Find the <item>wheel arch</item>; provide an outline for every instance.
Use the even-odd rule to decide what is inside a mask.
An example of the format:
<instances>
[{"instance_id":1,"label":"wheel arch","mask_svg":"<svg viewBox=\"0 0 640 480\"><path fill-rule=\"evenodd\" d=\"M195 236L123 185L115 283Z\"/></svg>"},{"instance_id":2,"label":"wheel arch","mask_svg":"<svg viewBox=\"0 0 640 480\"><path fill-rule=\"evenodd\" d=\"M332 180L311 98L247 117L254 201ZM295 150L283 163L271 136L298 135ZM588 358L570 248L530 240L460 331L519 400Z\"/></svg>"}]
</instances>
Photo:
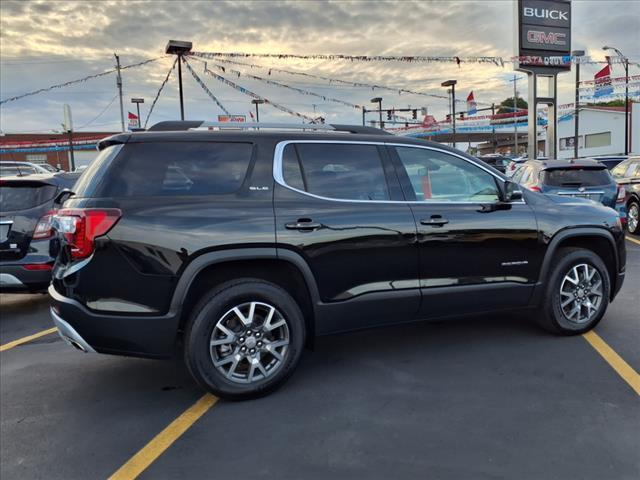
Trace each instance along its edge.
<instances>
[{"instance_id":1,"label":"wheel arch","mask_svg":"<svg viewBox=\"0 0 640 480\"><path fill-rule=\"evenodd\" d=\"M296 301L302 310L305 322L307 346L312 346L315 333L316 307L319 297L317 286L310 268L301 256L291 251L272 248L239 248L205 253L192 260L180 276L171 303L170 310L178 315L179 319L177 335L181 334L193 308L205 293L221 283L236 278L256 278L268 281L285 289Z\"/></svg>"},{"instance_id":2,"label":"wheel arch","mask_svg":"<svg viewBox=\"0 0 640 480\"><path fill-rule=\"evenodd\" d=\"M618 279L619 265L616 242L612 234L607 230L600 228L570 228L557 233L551 240L548 245L541 269L539 278L541 282L546 283L552 263L553 259L559 248L568 247L574 247L583 248L592 251L598 255L606 265L609 275L611 284L610 300L612 300L616 290L615 285Z\"/></svg>"}]
</instances>

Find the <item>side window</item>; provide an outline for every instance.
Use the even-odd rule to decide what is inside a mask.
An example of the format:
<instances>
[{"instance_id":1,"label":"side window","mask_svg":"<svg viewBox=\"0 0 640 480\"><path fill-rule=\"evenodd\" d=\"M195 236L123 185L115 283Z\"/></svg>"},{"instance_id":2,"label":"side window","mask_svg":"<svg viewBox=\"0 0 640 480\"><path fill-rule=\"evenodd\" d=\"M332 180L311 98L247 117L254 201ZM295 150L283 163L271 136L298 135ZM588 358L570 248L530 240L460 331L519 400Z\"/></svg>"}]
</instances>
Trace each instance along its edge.
<instances>
[{"instance_id":1,"label":"side window","mask_svg":"<svg viewBox=\"0 0 640 480\"><path fill-rule=\"evenodd\" d=\"M283 176L286 184L313 194L334 199L357 200L389 200L389 194L381 158L378 149L375 145L346 144L328 144L301 143L288 145L283 153ZM298 157L298 169L295 165L295 152Z\"/></svg>"},{"instance_id":2,"label":"side window","mask_svg":"<svg viewBox=\"0 0 640 480\"><path fill-rule=\"evenodd\" d=\"M301 190L306 190L304 182L301 168L295 145L289 144L284 149L282 162L283 176L286 184L294 188Z\"/></svg>"},{"instance_id":3,"label":"side window","mask_svg":"<svg viewBox=\"0 0 640 480\"><path fill-rule=\"evenodd\" d=\"M433 202L493 202L499 200L499 191L494 177L490 174L472 163L455 156L446 153L428 149L405 147L396 147L397 152L409 178L418 201Z\"/></svg>"},{"instance_id":4,"label":"side window","mask_svg":"<svg viewBox=\"0 0 640 480\"><path fill-rule=\"evenodd\" d=\"M253 149L252 144L246 143L218 142L146 142L125 145L120 154L116 157L94 195L105 197L132 196L192 195L209 195L233 193L240 188L246 175Z\"/></svg>"},{"instance_id":5,"label":"side window","mask_svg":"<svg viewBox=\"0 0 640 480\"><path fill-rule=\"evenodd\" d=\"M532 167L526 166L523 169L522 175L520 179L519 178L518 183L522 185L526 185L532 179L532 175L533 171Z\"/></svg>"},{"instance_id":6,"label":"side window","mask_svg":"<svg viewBox=\"0 0 640 480\"><path fill-rule=\"evenodd\" d=\"M516 167L516 171L514 173L512 177L512 181L518 183L519 183L522 176L526 168L527 167L520 166L522 167Z\"/></svg>"}]
</instances>

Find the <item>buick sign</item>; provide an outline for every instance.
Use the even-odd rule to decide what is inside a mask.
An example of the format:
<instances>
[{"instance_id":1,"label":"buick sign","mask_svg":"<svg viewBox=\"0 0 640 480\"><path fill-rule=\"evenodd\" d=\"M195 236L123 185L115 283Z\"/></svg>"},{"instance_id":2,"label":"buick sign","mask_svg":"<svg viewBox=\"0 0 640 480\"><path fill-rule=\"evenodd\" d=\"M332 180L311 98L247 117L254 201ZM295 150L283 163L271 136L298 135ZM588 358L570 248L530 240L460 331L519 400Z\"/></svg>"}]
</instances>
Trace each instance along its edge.
<instances>
[{"instance_id":1,"label":"buick sign","mask_svg":"<svg viewBox=\"0 0 640 480\"><path fill-rule=\"evenodd\" d=\"M569 69L571 63L562 58L569 56L571 51L571 3L566 0L518 0L518 9L517 20L519 25L517 39L518 46L516 52L520 58L519 65L523 67L530 66L539 66L557 69Z\"/></svg>"}]
</instances>

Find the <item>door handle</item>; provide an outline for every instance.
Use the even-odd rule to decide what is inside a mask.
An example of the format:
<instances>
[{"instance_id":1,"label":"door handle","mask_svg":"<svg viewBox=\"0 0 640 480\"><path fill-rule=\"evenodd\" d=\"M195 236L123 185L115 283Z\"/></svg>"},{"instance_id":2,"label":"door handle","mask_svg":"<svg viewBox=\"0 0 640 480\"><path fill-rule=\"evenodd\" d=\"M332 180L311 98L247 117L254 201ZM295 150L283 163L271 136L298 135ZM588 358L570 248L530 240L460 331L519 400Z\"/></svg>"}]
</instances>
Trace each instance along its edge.
<instances>
[{"instance_id":1,"label":"door handle","mask_svg":"<svg viewBox=\"0 0 640 480\"><path fill-rule=\"evenodd\" d=\"M314 222L310 219L299 219L295 222L285 224L285 228L289 230L310 231L319 229L322 225L319 223Z\"/></svg>"},{"instance_id":2,"label":"door handle","mask_svg":"<svg viewBox=\"0 0 640 480\"><path fill-rule=\"evenodd\" d=\"M448 220L440 215L432 215L430 219L423 219L419 222L423 225L430 226L442 226L450 222Z\"/></svg>"}]
</instances>

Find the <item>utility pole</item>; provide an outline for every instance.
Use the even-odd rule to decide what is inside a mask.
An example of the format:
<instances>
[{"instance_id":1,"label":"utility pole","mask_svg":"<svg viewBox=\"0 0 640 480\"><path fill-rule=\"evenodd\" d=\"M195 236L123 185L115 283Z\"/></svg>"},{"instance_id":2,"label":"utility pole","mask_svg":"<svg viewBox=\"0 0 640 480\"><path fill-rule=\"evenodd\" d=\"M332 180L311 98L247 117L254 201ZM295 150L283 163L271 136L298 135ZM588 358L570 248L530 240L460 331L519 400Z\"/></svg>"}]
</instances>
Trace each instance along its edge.
<instances>
[{"instance_id":1,"label":"utility pole","mask_svg":"<svg viewBox=\"0 0 640 480\"><path fill-rule=\"evenodd\" d=\"M365 119L366 111L367 111L365 107L363 105L362 110L362 125L365 126Z\"/></svg>"},{"instance_id":2,"label":"utility pole","mask_svg":"<svg viewBox=\"0 0 640 480\"><path fill-rule=\"evenodd\" d=\"M579 96L580 74L580 61L576 59L575 64L576 69L575 86L574 118L574 158L577 159L579 155L578 148L579 150ZM572 53L572 57L580 57L585 54L585 50L574 50Z\"/></svg>"},{"instance_id":3,"label":"utility pole","mask_svg":"<svg viewBox=\"0 0 640 480\"><path fill-rule=\"evenodd\" d=\"M117 85L119 92L120 111L121 119L121 128L123 132L125 131L124 112L123 105L122 82L120 66L120 60L118 55L115 52L114 55L116 60L117 68Z\"/></svg>"},{"instance_id":4,"label":"utility pole","mask_svg":"<svg viewBox=\"0 0 640 480\"><path fill-rule=\"evenodd\" d=\"M453 79L454 80L448 80L441 83L441 87L450 87L451 93L451 108L452 130L452 142L453 148L456 148L456 130L455 93L455 85L457 84L457 80Z\"/></svg>"},{"instance_id":5,"label":"utility pole","mask_svg":"<svg viewBox=\"0 0 640 480\"><path fill-rule=\"evenodd\" d=\"M493 153L495 154L497 150L497 144L495 130L495 124L493 124L494 119L495 115L495 103L492 103L491 109L492 113L492 117L490 123L492 123L492 135Z\"/></svg>"},{"instance_id":6,"label":"utility pole","mask_svg":"<svg viewBox=\"0 0 640 480\"><path fill-rule=\"evenodd\" d=\"M517 82L518 78L514 75L513 79L514 85L514 103L513 101L514 109L514 132L515 136L514 137L515 155L518 156L518 142L517 119Z\"/></svg>"},{"instance_id":7,"label":"utility pole","mask_svg":"<svg viewBox=\"0 0 640 480\"><path fill-rule=\"evenodd\" d=\"M67 132L68 136L69 144L69 171L73 172L75 169L75 161L73 145L73 123L72 118L71 109L70 105L66 104L64 106L64 120L63 129Z\"/></svg>"}]
</instances>

